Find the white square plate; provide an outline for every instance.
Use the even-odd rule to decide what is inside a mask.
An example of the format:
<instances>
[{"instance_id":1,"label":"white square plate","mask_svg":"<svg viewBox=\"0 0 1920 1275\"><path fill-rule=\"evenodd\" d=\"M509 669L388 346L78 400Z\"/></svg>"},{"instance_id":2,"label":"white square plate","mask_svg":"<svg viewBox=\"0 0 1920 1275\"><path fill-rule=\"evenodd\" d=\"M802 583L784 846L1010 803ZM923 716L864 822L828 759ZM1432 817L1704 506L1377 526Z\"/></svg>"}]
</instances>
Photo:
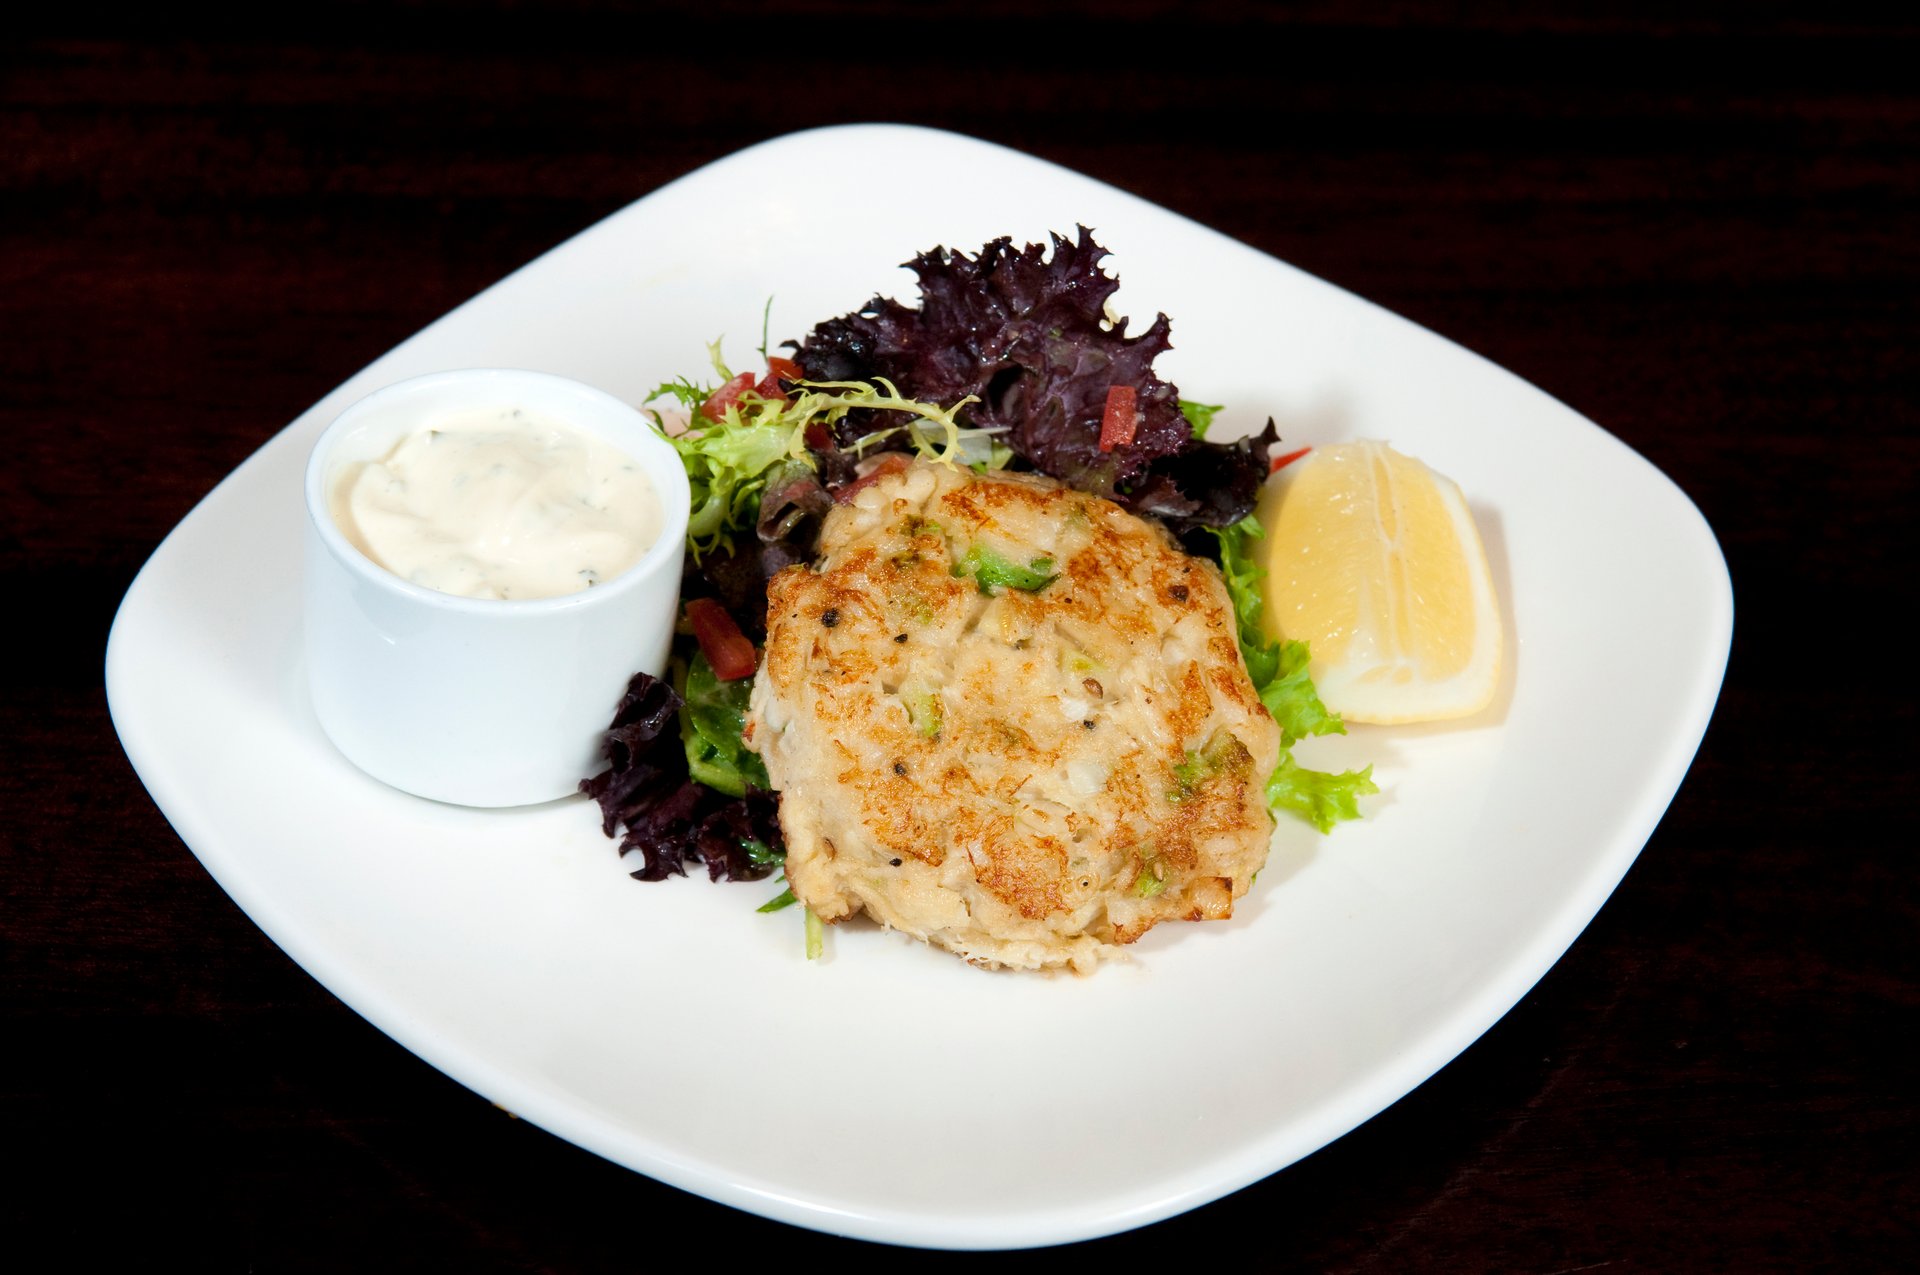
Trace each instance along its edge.
<instances>
[{"instance_id":1,"label":"white square plate","mask_svg":"<svg viewBox=\"0 0 1920 1275\"><path fill-rule=\"evenodd\" d=\"M860 125L786 136L714 164L638 201L481 294L363 370L283 430L208 496L162 544L125 597L108 647L107 684L115 724L138 773L188 846L256 923L328 988L411 1050L496 1103L620 1164L731 1205L824 1231L924 1246L1021 1246L1097 1236L1174 1215L1276 1171L1380 1111L1448 1061L1512 1006L1588 923L1654 829L1695 752L1717 695L1731 638L1731 587L1713 535L1685 495L1617 439L1509 373L1390 313L1135 197L1026 156L946 133ZM1384 793L1329 837L1284 819L1269 868L1230 923L1159 927L1122 963L1088 978L992 975L874 928L840 927L822 963L804 961L797 913L755 914L777 885L635 884L583 797L515 811L474 811L418 801L367 779L328 746L307 703L298 630L302 464L321 427L353 400L403 377L458 366L519 366L574 376L634 402L664 379L704 371L704 341L723 334L735 362L749 364L769 294L776 341L884 293L911 301L914 281L896 264L938 243L970 251L1001 233L1028 240L1093 226L1137 326L1167 311L1177 347L1159 366L1189 397L1228 405L1214 436L1242 433L1274 415L1288 444L1384 437L1461 483L1486 536L1509 631L1510 669L1493 709L1460 725L1369 729L1300 746L1302 763L1331 770L1371 762ZM838 174L967 173L895 196L837 198ZM687 1078L663 1092L662 1066Z\"/></svg>"}]
</instances>

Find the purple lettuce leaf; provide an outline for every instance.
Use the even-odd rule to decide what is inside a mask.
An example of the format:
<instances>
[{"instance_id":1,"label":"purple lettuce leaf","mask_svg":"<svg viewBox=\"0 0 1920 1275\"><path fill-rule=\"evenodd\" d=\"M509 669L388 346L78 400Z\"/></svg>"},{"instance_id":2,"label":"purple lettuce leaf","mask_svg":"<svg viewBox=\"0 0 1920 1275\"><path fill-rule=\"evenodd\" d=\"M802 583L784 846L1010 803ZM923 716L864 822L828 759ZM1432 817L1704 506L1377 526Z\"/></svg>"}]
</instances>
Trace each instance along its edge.
<instances>
[{"instance_id":1,"label":"purple lettuce leaf","mask_svg":"<svg viewBox=\"0 0 1920 1275\"><path fill-rule=\"evenodd\" d=\"M625 825L618 853L640 852L643 866L630 874L637 880L658 881L672 875L687 875L687 862L704 863L711 880L758 880L773 872L785 847L778 827L778 795L750 789L744 797L731 797L691 780L676 722L683 699L667 682L642 672L632 677L605 739L609 769L582 782L579 788L601 805L603 832L612 837L617 826ZM748 849L753 843L759 847L758 858Z\"/></svg>"},{"instance_id":2,"label":"purple lettuce leaf","mask_svg":"<svg viewBox=\"0 0 1920 1275\"><path fill-rule=\"evenodd\" d=\"M977 396L963 415L972 426L1005 429L1003 439L1021 461L1074 486L1173 521L1228 525L1249 513L1266 465L1258 447L1201 443L1180 410L1178 389L1154 374L1152 364L1169 346L1169 320L1161 314L1139 336L1127 336L1128 320L1106 321L1107 302L1119 284L1099 266L1107 255L1083 225L1074 241L1053 234L1050 251L1036 243L1017 250L1005 236L988 244L974 257L937 247L907 263L920 279L921 303L917 310L878 296L858 311L818 325L803 343L789 343L810 378L828 380L890 379L907 396L944 403ZM1103 452L1098 443L1109 389L1128 385L1136 391L1137 429L1130 444ZM853 413L839 424L843 444L872 426Z\"/></svg>"},{"instance_id":3,"label":"purple lettuce leaf","mask_svg":"<svg viewBox=\"0 0 1920 1275\"><path fill-rule=\"evenodd\" d=\"M1261 433L1225 443L1197 440L1183 452L1158 460L1142 483L1128 496L1128 506L1137 512L1157 515L1179 535L1192 527L1230 527L1253 510L1260 489L1269 472L1271 447L1280 438L1271 417Z\"/></svg>"}]
</instances>

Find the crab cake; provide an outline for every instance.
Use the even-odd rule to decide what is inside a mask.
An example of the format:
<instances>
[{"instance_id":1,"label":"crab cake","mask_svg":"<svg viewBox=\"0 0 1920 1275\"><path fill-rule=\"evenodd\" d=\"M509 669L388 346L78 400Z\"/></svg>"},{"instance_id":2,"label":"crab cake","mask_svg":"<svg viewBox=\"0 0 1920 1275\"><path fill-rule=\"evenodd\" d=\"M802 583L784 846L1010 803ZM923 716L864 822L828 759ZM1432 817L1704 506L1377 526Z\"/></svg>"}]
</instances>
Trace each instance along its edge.
<instances>
[{"instance_id":1,"label":"crab cake","mask_svg":"<svg viewBox=\"0 0 1920 1275\"><path fill-rule=\"evenodd\" d=\"M788 881L796 897L827 922L859 912L985 966L1087 969L1164 920L1225 919L1266 858L1272 825L1263 790L1280 750L1279 730L1256 696L1239 653L1231 601L1215 566L1181 551L1162 527L1042 476L992 474L920 461L865 487L827 516L813 566L788 568L770 581L766 655L754 685L745 733L780 793Z\"/></svg>"}]
</instances>

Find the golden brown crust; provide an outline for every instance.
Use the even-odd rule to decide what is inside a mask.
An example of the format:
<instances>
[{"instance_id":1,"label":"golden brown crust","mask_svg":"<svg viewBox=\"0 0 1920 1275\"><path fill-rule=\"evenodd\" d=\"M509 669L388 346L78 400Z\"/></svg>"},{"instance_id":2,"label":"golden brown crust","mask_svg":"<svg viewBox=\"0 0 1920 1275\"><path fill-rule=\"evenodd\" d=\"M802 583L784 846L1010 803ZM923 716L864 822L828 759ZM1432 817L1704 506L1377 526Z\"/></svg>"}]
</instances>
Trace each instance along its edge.
<instances>
[{"instance_id":1,"label":"golden brown crust","mask_svg":"<svg viewBox=\"0 0 1920 1275\"><path fill-rule=\"evenodd\" d=\"M1226 917L1264 859L1270 827L1261 785L1278 755L1278 731L1255 695L1239 656L1230 601L1215 567L1181 552L1164 530L1107 502L1030 475L984 477L919 462L874 484L827 518L817 564L785 570L770 583L767 654L756 682L747 734L781 791L789 879L797 896L826 920L861 911L983 964L1084 967L1164 920ZM1042 588L983 587L961 571L970 549L1052 578Z\"/></svg>"}]
</instances>

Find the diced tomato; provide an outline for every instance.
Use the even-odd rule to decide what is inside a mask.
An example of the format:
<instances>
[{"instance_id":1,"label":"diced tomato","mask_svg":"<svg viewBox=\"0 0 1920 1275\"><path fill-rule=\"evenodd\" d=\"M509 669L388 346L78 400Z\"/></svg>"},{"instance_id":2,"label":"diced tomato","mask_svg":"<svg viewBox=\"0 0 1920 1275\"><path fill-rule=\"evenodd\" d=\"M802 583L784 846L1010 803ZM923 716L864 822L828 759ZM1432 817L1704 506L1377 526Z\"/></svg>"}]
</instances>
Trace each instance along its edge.
<instances>
[{"instance_id":1,"label":"diced tomato","mask_svg":"<svg viewBox=\"0 0 1920 1275\"><path fill-rule=\"evenodd\" d=\"M766 400L784 403L788 400L782 382L796 382L804 379L804 373L796 361L776 355L768 358L769 370L756 387L757 392Z\"/></svg>"},{"instance_id":2,"label":"diced tomato","mask_svg":"<svg viewBox=\"0 0 1920 1275\"><path fill-rule=\"evenodd\" d=\"M685 613L701 648L718 679L726 681L752 676L758 666L756 649L722 605L712 598L698 598L686 603Z\"/></svg>"},{"instance_id":3,"label":"diced tomato","mask_svg":"<svg viewBox=\"0 0 1920 1275\"><path fill-rule=\"evenodd\" d=\"M752 373L743 372L734 376L712 394L700 408L700 414L710 420L718 421L724 418L727 409L737 401L742 394L755 386Z\"/></svg>"},{"instance_id":4,"label":"diced tomato","mask_svg":"<svg viewBox=\"0 0 1920 1275\"><path fill-rule=\"evenodd\" d=\"M911 456L902 452L889 452L881 455L869 471L835 491L834 498L838 503L849 504L858 492L886 475L900 472L911 464Z\"/></svg>"},{"instance_id":5,"label":"diced tomato","mask_svg":"<svg viewBox=\"0 0 1920 1275\"><path fill-rule=\"evenodd\" d=\"M1110 388L1107 394L1098 446L1104 452L1129 445L1133 440L1138 426L1137 397L1135 387L1117 385Z\"/></svg>"},{"instance_id":6,"label":"diced tomato","mask_svg":"<svg viewBox=\"0 0 1920 1275\"><path fill-rule=\"evenodd\" d=\"M1310 452L1311 447L1304 447L1272 460L1269 473L1275 472L1306 455Z\"/></svg>"}]
</instances>

